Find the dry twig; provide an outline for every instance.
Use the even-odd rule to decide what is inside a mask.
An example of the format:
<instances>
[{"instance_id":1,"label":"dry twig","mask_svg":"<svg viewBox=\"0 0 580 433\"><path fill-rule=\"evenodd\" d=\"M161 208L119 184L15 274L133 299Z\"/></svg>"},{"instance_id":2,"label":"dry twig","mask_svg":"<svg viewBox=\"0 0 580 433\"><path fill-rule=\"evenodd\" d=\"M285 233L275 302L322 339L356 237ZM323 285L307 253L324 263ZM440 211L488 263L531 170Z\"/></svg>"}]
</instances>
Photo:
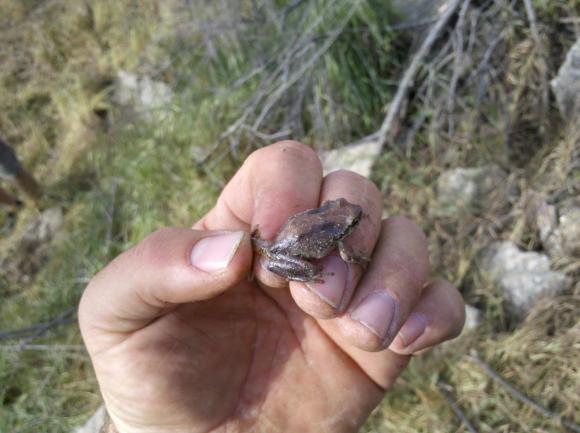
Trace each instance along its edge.
<instances>
[{"instance_id":1,"label":"dry twig","mask_svg":"<svg viewBox=\"0 0 580 433\"><path fill-rule=\"evenodd\" d=\"M48 321L39 323L29 327L19 329L4 331L0 331L0 340L6 340L22 338L26 338L28 339L40 336L53 327L58 325L71 323L77 320L73 315L76 311L76 307L71 307L55 318Z\"/></svg>"},{"instance_id":2,"label":"dry twig","mask_svg":"<svg viewBox=\"0 0 580 433\"><path fill-rule=\"evenodd\" d=\"M536 46L540 53L543 59L545 52L543 45L537 26L537 22L535 12L531 0L524 0L525 7L530 27ZM543 118L548 106L549 98L548 80L547 73L547 69L544 65L541 72L542 86L542 108L541 118Z\"/></svg>"},{"instance_id":3,"label":"dry twig","mask_svg":"<svg viewBox=\"0 0 580 433\"><path fill-rule=\"evenodd\" d=\"M447 9L441 16L435 25L433 26L417 52L414 56L409 66L405 72L393 100L390 105L388 112L379 131L379 142L382 148L388 139L394 122L407 96L409 88L412 86L414 79L425 58L429 53L434 43L439 37L450 19L454 14L463 0L452 0L449 4Z\"/></svg>"},{"instance_id":4,"label":"dry twig","mask_svg":"<svg viewBox=\"0 0 580 433\"><path fill-rule=\"evenodd\" d=\"M7 351L49 351L47 352L56 351L79 351L86 352L85 346L81 345L52 344L14 344L10 345L0 345L0 350Z\"/></svg>"},{"instance_id":5,"label":"dry twig","mask_svg":"<svg viewBox=\"0 0 580 433\"><path fill-rule=\"evenodd\" d=\"M451 137L454 133L455 127L454 117L455 103L455 96L458 83L460 77L463 73L464 67L463 63L464 55L464 42L463 38L465 21L465 17L470 4L470 0L466 0L463 4L459 13L459 16L455 32L451 39L455 49L453 72L449 86L449 89L447 101L448 133Z\"/></svg>"},{"instance_id":6,"label":"dry twig","mask_svg":"<svg viewBox=\"0 0 580 433\"><path fill-rule=\"evenodd\" d=\"M321 47L313 53L311 57L299 68L297 72L292 75L268 97L260 113L252 126L253 130L257 130L273 106L291 86L292 86L320 59L322 55L326 53L334 43L348 23L356 10L360 4L360 1L356 1L350 9L344 18Z\"/></svg>"},{"instance_id":7,"label":"dry twig","mask_svg":"<svg viewBox=\"0 0 580 433\"><path fill-rule=\"evenodd\" d=\"M486 363L481 359L476 351L472 350L470 354L472 359L481 367L483 371L495 381L507 390L509 394L521 402L532 408L535 411L545 416L546 417L554 419L560 422L566 428L575 432L580 432L580 426L572 421L564 418L560 415L535 402L509 383L504 379Z\"/></svg>"},{"instance_id":8,"label":"dry twig","mask_svg":"<svg viewBox=\"0 0 580 433\"><path fill-rule=\"evenodd\" d=\"M451 393L451 388L449 385L442 382L438 382L437 386L438 389L448 403L455 414L461 421L467 430L471 433L478 433L477 431L467 418L456 402L454 400Z\"/></svg>"}]
</instances>

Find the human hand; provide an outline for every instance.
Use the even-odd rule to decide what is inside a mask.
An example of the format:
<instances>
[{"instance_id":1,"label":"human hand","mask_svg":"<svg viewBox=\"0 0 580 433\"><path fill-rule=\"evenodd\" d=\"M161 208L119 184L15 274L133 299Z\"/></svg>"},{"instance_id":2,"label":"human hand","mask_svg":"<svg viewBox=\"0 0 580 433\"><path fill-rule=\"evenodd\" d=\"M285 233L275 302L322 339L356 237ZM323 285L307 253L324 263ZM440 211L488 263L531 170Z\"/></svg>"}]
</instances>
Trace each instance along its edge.
<instances>
[{"instance_id":1,"label":"human hand","mask_svg":"<svg viewBox=\"0 0 580 433\"><path fill-rule=\"evenodd\" d=\"M440 280L426 284L428 269L427 241L420 228L404 217L394 217L381 222L382 198L376 187L365 178L344 170L323 177L318 156L306 146L293 142L281 142L254 152L226 186L213 209L190 230L170 228L157 231L114 260L89 283L79 306L80 327L110 416L120 433L147 432L354 432L358 429L408 362L412 354L458 335L464 323L464 309L460 294L447 282ZM362 206L365 216L348 240L351 248L372 259L365 272L356 264L345 264L336 254L321 260L325 272L333 272L323 283L289 283L264 269L261 258L254 261L248 231L259 225L261 238L271 239L290 215L340 197ZM253 264L254 281L246 281Z\"/></svg>"}]
</instances>

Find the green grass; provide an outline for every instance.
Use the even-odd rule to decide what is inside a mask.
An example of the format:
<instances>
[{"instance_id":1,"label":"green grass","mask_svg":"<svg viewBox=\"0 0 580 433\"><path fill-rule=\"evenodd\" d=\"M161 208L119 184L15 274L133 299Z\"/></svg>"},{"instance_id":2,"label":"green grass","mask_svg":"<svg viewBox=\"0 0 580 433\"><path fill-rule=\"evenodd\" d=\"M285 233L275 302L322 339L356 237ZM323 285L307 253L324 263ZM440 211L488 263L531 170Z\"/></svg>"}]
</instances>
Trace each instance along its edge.
<instances>
[{"instance_id":1,"label":"green grass","mask_svg":"<svg viewBox=\"0 0 580 433\"><path fill-rule=\"evenodd\" d=\"M221 187L246 155L260 143L243 133L236 154L229 154L226 141L220 142L219 135L241 115L259 85L274 91L281 84L280 63L286 59L276 56L280 41L299 26L311 30L300 43L318 45L347 12L347 2L338 2L329 9L323 0L309 8L306 15L289 14L284 30L267 21L265 29L276 37L266 37L254 29L225 31L215 39L216 52L210 56L203 42L204 31L192 28L192 18L172 10L183 2L137 2L97 1L82 3L60 1L48 2L3 1L1 8L0 131L15 147L22 161L46 187L43 207L56 206L65 209L65 230L51 243L49 256L41 260L38 272L27 281L11 278L0 280L0 330L20 328L51 319L76 304L88 279L114 257L160 226L189 226L213 205ZM81 351L5 351L0 352L0 431L64 432L81 423L101 401L87 355ZM386 30L366 28L365 22L380 22L388 12L379 3L368 2L346 25L354 31L363 26L361 37L340 39L311 69L311 81L296 116L308 131L313 131L310 110L315 98L324 115L338 122L351 117L353 109L363 113L363 123L355 127L345 124L343 130L355 136L375 123L392 86L383 86L377 75L392 63L384 58L375 66L355 62L376 49L389 49L389 36ZM165 116L154 116L152 123L125 113L111 103L111 82L119 69L141 73L154 65L164 65L153 76L172 85L176 95ZM76 325L59 325L35 341L41 344L77 345L82 343ZM0 248L5 253L14 249L25 226L37 216L37 210L21 211L12 234L1 241ZM275 58L264 70L232 89L231 85L265 61L264 52ZM267 19L261 10L252 11L244 1L240 5L246 19ZM208 7L201 18L209 23L225 18ZM267 123L270 127L282 120L280 104L275 106ZM110 127L95 114L106 111ZM183 33L171 31L173 24L185 26ZM348 65L349 76L342 76L340 65ZM327 129L319 132L327 135L333 125L326 119ZM381 85L383 92L375 95L372 87ZM290 65L295 72L302 58ZM7 212L1 211L0 218L7 222Z\"/></svg>"},{"instance_id":2,"label":"green grass","mask_svg":"<svg viewBox=\"0 0 580 433\"><path fill-rule=\"evenodd\" d=\"M264 7L255 9L250 1L232 2L227 12L208 6L193 16L184 1L89 0L85 2L6 0L0 3L0 132L13 144L22 160L46 186L42 207L59 206L65 211L65 225L36 272L25 280L0 275L0 330L21 328L53 318L77 302L88 279L109 261L157 227L190 225L211 207L223 185L250 151L269 142L261 136L285 129L319 150L347 143L378 128L407 60L412 33L388 29L394 13L377 0L362 1L356 10L348 0L315 0L287 13L284 23L275 21ZM501 136L503 114L493 99L476 111L472 97L464 93L455 135L448 138L436 100L410 100L409 118L425 113L426 125L418 132L412 149L385 151L376 163L373 178L383 193L388 212L412 215L429 235L434 274L444 276L461 288L467 300L483 309L485 322L475 333L428 356L415 360L364 428L368 432L456 431L460 425L435 386L439 380L452 384L458 403L482 431L517 431L524 422L530 431L558 431L554 424L533 414L498 388L465 356L473 347L513 383L538 400L572 419L577 402L578 377L574 370L574 308L580 288L537 309L529 320L513 333L502 309L502 297L473 271L473 259L488 234L470 229L503 212L501 205L480 215L440 216L434 210L435 180L446 168L500 162L515 173L517 185L551 192L566 183L576 141L564 131L560 119L549 119L554 132L532 159L522 164L511 160ZM87 355L81 351L1 351L0 356L0 432L66 432L86 419L101 402ZM175 99L151 122L126 113L111 101L111 84L120 69L153 76L175 90ZM530 39L525 21L517 21L501 54L512 59L511 76L494 83L493 94L506 93L524 119L535 113L533 92L520 91L523 76L531 87L537 85L537 55L523 50ZM578 2L539 2L534 2L540 24L552 34L550 61L559 63L572 36L559 28L556 20L578 7ZM5 229L0 245L0 257L16 247L25 226L39 214L31 206L18 214L13 231ZM35 341L41 344L82 344L77 326L59 325ZM517 221L500 235L524 241L536 236L518 212ZM225 137L220 136L242 116L246 126ZM267 103L272 103L257 131L249 131ZM317 53L339 28L341 33L324 51ZM0 227L7 226L10 216L0 209ZM290 3L281 1L275 3L278 12ZM108 113L106 122L96 114ZM260 24L238 26L240 22Z\"/></svg>"}]
</instances>

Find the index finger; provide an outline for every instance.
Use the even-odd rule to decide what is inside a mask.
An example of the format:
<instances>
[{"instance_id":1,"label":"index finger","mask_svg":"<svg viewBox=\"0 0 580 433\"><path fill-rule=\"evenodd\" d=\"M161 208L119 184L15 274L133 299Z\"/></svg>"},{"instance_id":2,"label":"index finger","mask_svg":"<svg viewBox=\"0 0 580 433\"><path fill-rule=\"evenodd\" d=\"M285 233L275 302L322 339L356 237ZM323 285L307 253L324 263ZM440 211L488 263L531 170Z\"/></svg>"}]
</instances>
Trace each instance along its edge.
<instances>
[{"instance_id":1,"label":"index finger","mask_svg":"<svg viewBox=\"0 0 580 433\"><path fill-rule=\"evenodd\" d=\"M260 149L251 154L223 190L215 206L199 221L194 225L194 229L205 230L242 230L249 231L257 227L261 238L272 239L289 217L301 211L318 206L322 179L322 168L318 155L310 147L294 141L282 141ZM255 267L257 278L268 286L288 285L285 280L263 269L258 263Z\"/></svg>"},{"instance_id":2,"label":"index finger","mask_svg":"<svg viewBox=\"0 0 580 433\"><path fill-rule=\"evenodd\" d=\"M307 146L295 141L281 141L253 152L223 190L215 206L200 220L193 227L197 229L238 229L249 230L258 224L261 236L267 239L272 238L289 216L306 209L317 206L322 179L322 167L316 152Z\"/></svg>"}]
</instances>

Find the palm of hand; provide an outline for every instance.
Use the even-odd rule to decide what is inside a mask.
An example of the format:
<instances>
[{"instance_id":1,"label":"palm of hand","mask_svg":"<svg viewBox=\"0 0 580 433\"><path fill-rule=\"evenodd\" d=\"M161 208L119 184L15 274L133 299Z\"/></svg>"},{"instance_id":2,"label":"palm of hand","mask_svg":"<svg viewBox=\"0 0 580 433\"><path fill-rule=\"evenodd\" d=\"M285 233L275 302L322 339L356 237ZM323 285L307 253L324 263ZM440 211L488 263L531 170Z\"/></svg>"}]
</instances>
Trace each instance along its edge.
<instances>
[{"instance_id":1,"label":"palm of hand","mask_svg":"<svg viewBox=\"0 0 580 433\"><path fill-rule=\"evenodd\" d=\"M335 344L318 325L317 321L303 313L294 303L286 291L278 289L276 301L268 295L255 283L244 282L218 297L207 301L181 305L145 328L132 334L120 344L95 356L96 368L106 370L108 365L125 370L101 375L115 380L115 384L102 383L110 413L123 425L123 431L156 431L165 429L177 432L244 431L248 429L259 431L307 431L312 428L335 432L342 425L360 424L368 412L380 399L382 392ZM349 390L349 398L345 401L343 393L345 388ZM263 425L270 419L276 419L275 425Z\"/></svg>"},{"instance_id":2,"label":"palm of hand","mask_svg":"<svg viewBox=\"0 0 580 433\"><path fill-rule=\"evenodd\" d=\"M355 432L409 361L411 354L457 335L463 325L464 309L460 294L447 282L440 280L426 284L428 269L427 241L421 229L405 218L382 219L382 196L369 181L348 172L336 172L323 177L319 159L311 149L294 142L281 142L254 153L224 189L215 207L190 229L160 229L114 260L90 281L79 306L79 322L109 412L117 430L123 433L171 432L176 433L242 431L267 432ZM356 237L357 250L373 256L368 269L348 268L340 298L347 302L338 309L302 284L285 284L255 262L248 233L258 225L264 239L271 239L289 216L339 196L359 202L367 216ZM205 270L193 258L193 252L207 239L216 236L211 243L225 254L234 251L234 257L221 268ZM221 244L226 239L239 241L235 250ZM243 280L252 267L257 278L251 283ZM403 336L407 323L412 325Z\"/></svg>"}]
</instances>

